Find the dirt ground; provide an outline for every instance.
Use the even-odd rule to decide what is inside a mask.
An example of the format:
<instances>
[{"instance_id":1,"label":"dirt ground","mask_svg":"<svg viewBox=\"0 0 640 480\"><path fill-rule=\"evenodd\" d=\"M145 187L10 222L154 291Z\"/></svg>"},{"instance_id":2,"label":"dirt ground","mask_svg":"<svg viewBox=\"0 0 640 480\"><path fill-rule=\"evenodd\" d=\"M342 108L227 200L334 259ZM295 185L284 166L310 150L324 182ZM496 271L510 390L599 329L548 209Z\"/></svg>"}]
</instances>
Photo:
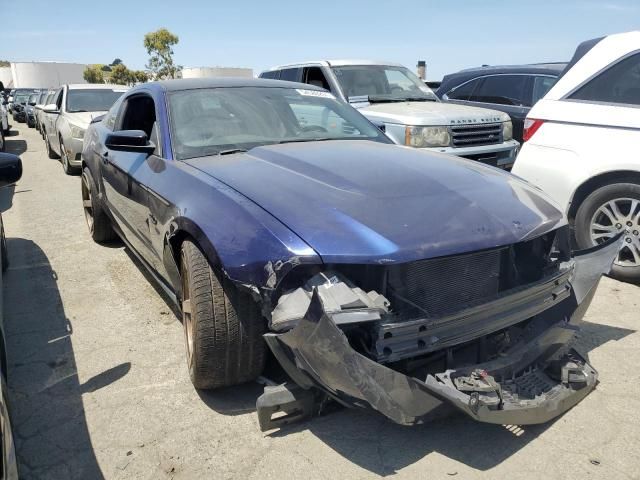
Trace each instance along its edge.
<instances>
[{"instance_id":1,"label":"dirt ground","mask_svg":"<svg viewBox=\"0 0 640 480\"><path fill-rule=\"evenodd\" d=\"M571 411L548 425L515 429L476 423L460 415L411 429L399 426L370 411L341 410L269 435L260 433L254 404L263 387L253 384L214 393L197 392L191 386L186 368L181 324L161 294L149 283L147 275L122 245L100 246L91 242L82 214L79 177L65 176L58 161L47 159L44 143L36 131L21 124L7 140L7 150L22 155L24 174L15 191L13 206L4 216L11 265L4 279L4 316L8 347L10 400L21 472L24 478L79 479L199 479L360 479L392 476L399 479L480 478L540 479L640 478L640 288L604 278L589 312L578 345L601 375L597 389Z\"/></svg>"}]
</instances>

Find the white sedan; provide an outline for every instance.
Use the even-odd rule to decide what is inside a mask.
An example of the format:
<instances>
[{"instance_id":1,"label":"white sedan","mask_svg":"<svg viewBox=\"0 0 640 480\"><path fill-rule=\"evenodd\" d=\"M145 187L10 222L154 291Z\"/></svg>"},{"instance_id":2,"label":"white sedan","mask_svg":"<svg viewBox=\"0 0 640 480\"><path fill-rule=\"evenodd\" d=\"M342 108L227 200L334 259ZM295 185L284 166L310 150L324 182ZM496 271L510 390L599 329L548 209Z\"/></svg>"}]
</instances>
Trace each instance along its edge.
<instances>
[{"instance_id":1,"label":"white sedan","mask_svg":"<svg viewBox=\"0 0 640 480\"><path fill-rule=\"evenodd\" d=\"M531 110L525 122L524 143L512 172L538 186L553 198L567 213L574 226L575 241L580 249L602 243L620 233L624 234L624 240L611 274L620 280L640 282L640 157L637 152L640 141L640 32L630 32L588 41L580 45L564 74L550 91Z\"/></svg>"}]
</instances>

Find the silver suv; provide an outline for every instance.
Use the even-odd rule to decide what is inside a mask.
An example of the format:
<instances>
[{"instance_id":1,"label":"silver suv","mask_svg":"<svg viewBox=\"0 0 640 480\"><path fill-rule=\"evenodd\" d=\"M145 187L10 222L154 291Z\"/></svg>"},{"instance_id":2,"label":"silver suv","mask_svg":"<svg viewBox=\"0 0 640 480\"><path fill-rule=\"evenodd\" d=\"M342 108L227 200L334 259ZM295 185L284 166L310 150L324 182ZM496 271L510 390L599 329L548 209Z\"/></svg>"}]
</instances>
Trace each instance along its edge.
<instances>
[{"instance_id":1,"label":"silver suv","mask_svg":"<svg viewBox=\"0 0 640 480\"><path fill-rule=\"evenodd\" d=\"M106 113L116 101L129 87L101 84L72 84L61 87L53 97L52 103L43 107L42 123L43 133L49 158L62 158L62 163L65 173L72 174L77 172L81 164L81 156L84 134L88 126L93 119Z\"/></svg>"},{"instance_id":2,"label":"silver suv","mask_svg":"<svg viewBox=\"0 0 640 480\"><path fill-rule=\"evenodd\" d=\"M513 165L520 144L513 139L510 117L502 112L481 108L442 103L437 97L418 77L405 67L398 64L365 60L331 60L277 66L260 74L260 77L306 83L322 87L360 110L368 119L384 128L387 135L397 144L429 149L439 152L452 154L507 169Z\"/></svg>"}]
</instances>

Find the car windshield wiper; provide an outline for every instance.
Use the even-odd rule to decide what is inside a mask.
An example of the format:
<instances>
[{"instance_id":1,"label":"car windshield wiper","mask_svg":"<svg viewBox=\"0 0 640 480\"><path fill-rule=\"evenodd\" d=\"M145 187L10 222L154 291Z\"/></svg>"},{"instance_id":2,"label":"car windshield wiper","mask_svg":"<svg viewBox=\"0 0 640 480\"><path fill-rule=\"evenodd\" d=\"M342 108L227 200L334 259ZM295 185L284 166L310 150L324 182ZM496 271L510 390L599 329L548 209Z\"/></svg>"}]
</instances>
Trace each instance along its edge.
<instances>
[{"instance_id":1,"label":"car windshield wiper","mask_svg":"<svg viewBox=\"0 0 640 480\"><path fill-rule=\"evenodd\" d=\"M76 110L67 110L68 113L79 113L88 112L88 110L80 109Z\"/></svg>"},{"instance_id":2,"label":"car windshield wiper","mask_svg":"<svg viewBox=\"0 0 640 480\"><path fill-rule=\"evenodd\" d=\"M427 101L434 102L438 101L434 98L425 96L415 96L413 97L406 97L402 99L405 101Z\"/></svg>"},{"instance_id":3,"label":"car windshield wiper","mask_svg":"<svg viewBox=\"0 0 640 480\"><path fill-rule=\"evenodd\" d=\"M389 103L396 102L419 101L436 101L435 99L427 96L416 96L398 97L376 96L368 96L368 101L371 103Z\"/></svg>"},{"instance_id":4,"label":"car windshield wiper","mask_svg":"<svg viewBox=\"0 0 640 480\"><path fill-rule=\"evenodd\" d=\"M236 153L240 153L247 152L247 150L245 149L240 148L236 148L234 149L230 149L222 150L217 152L217 155L227 155Z\"/></svg>"},{"instance_id":5,"label":"car windshield wiper","mask_svg":"<svg viewBox=\"0 0 640 480\"><path fill-rule=\"evenodd\" d=\"M318 138L303 138L284 140L279 141L272 143L275 144L296 143L322 141L336 140L336 138L322 137Z\"/></svg>"}]
</instances>

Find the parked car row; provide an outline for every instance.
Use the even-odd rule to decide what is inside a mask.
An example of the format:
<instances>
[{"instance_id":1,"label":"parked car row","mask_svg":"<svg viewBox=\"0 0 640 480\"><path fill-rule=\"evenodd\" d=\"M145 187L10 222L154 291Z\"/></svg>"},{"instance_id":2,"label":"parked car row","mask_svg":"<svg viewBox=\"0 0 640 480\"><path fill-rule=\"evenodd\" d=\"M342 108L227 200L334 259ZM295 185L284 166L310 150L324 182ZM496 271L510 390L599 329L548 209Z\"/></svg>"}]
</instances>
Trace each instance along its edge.
<instances>
[{"instance_id":1,"label":"parked car row","mask_svg":"<svg viewBox=\"0 0 640 480\"><path fill-rule=\"evenodd\" d=\"M597 372L570 346L602 275L612 272L623 279L639 279L640 182L631 147L640 127L630 111L637 94L640 35L604 39L581 51L567 66L485 67L446 76L436 94L409 70L395 63L347 60L284 64L262 73L259 79L195 79L144 83L129 90L106 85L69 85L34 96L33 124L41 130L50 159L61 157L65 173L81 170L80 195L89 234L99 244L120 237L181 310L189 375L196 388L213 389L254 380L262 374L269 351L283 368L277 386L268 386L256 405L262 430L312 415L327 398L352 407L370 407L402 425L422 423L445 403L482 422L518 425L546 422L573 407L597 385ZM585 148L577 131L600 129L608 114L616 128L589 134L591 143ZM591 155L583 174L575 172L585 155ZM618 140L614 150L602 135ZM514 122L525 149L514 137ZM514 165L516 176L504 171Z\"/></svg>"},{"instance_id":2,"label":"parked car row","mask_svg":"<svg viewBox=\"0 0 640 480\"><path fill-rule=\"evenodd\" d=\"M70 174L78 173L81 162L81 156L84 134L90 122L95 118L104 114L128 88L123 86L99 84L68 84L54 90L40 92L29 100L34 109L28 125L37 128L43 137L49 158L54 159L60 159L65 173Z\"/></svg>"}]
</instances>

